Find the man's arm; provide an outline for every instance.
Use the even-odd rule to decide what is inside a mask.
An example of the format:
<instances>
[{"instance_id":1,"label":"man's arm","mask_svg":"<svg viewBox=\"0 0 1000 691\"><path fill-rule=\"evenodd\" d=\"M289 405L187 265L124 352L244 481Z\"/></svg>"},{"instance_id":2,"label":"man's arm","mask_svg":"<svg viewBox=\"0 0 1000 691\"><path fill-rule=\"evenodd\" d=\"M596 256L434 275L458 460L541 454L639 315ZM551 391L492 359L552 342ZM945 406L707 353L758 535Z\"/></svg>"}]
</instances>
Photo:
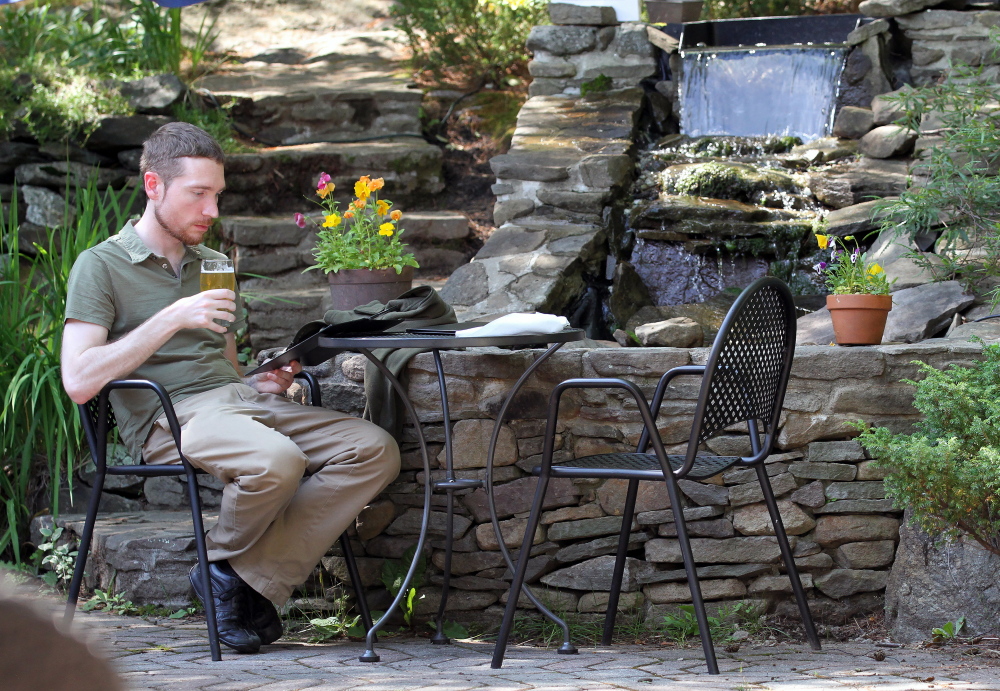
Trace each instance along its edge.
<instances>
[{"instance_id":1,"label":"man's arm","mask_svg":"<svg viewBox=\"0 0 1000 691\"><path fill-rule=\"evenodd\" d=\"M110 381L133 372L177 332L189 328L207 328L218 333L226 333L226 328L214 320L234 321L235 293L224 288L203 292L179 300L168 306L116 342L108 342L108 329L102 326L74 319L67 319L64 327L61 357L61 369L64 388L75 403L84 403L95 396Z\"/></svg>"},{"instance_id":2,"label":"man's arm","mask_svg":"<svg viewBox=\"0 0 1000 691\"><path fill-rule=\"evenodd\" d=\"M270 393L281 394L285 392L294 381L294 376L302 370L299 361L293 361L288 365L279 369L273 370L249 377L244 378L245 383L261 393ZM225 355L232 363L237 372L241 374L242 370L238 360L234 334L226 334Z\"/></svg>"}]
</instances>

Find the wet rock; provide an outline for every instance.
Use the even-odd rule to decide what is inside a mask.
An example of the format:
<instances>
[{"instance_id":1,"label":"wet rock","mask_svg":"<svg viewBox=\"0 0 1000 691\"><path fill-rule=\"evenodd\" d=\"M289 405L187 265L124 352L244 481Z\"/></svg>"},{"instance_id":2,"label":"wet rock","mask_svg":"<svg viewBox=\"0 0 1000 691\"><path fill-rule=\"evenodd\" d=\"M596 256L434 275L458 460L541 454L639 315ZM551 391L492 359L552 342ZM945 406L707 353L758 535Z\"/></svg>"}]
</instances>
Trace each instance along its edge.
<instances>
[{"instance_id":1,"label":"wet rock","mask_svg":"<svg viewBox=\"0 0 1000 691\"><path fill-rule=\"evenodd\" d=\"M833 131L835 136L853 139L859 139L869 132L874 125L874 116L871 109L848 106L844 106L836 116Z\"/></svg>"},{"instance_id":2,"label":"wet rock","mask_svg":"<svg viewBox=\"0 0 1000 691\"><path fill-rule=\"evenodd\" d=\"M1000 569L1000 557L987 551L974 541L966 538L938 544L934 538L906 524L900 531L900 543L887 585L885 609L893 639L906 643L926 640L931 629L964 616L967 622L963 635L980 635L993 633L1000 618L1000 600L996 596L996 575Z\"/></svg>"},{"instance_id":3,"label":"wet rock","mask_svg":"<svg viewBox=\"0 0 1000 691\"><path fill-rule=\"evenodd\" d=\"M754 204L759 202L766 193L781 192L799 194L803 191L793 178L777 171L757 168L746 164L712 161L705 163L680 164L668 167L660 175L662 189L671 194L731 200Z\"/></svg>"},{"instance_id":4,"label":"wet rock","mask_svg":"<svg viewBox=\"0 0 1000 691\"><path fill-rule=\"evenodd\" d=\"M904 87L904 89L889 93L876 96L872 102L872 109L875 124L880 126L890 124L904 116L904 109L896 102L891 99L899 94L899 92L911 87Z\"/></svg>"},{"instance_id":5,"label":"wet rock","mask_svg":"<svg viewBox=\"0 0 1000 691\"><path fill-rule=\"evenodd\" d=\"M845 42L850 46L855 46L863 43L869 39L879 35L887 33L891 30L891 26L887 20L883 19L878 19L874 21L860 26L851 32L848 36Z\"/></svg>"},{"instance_id":6,"label":"wet rock","mask_svg":"<svg viewBox=\"0 0 1000 691\"><path fill-rule=\"evenodd\" d=\"M954 314L972 305L975 299L973 295L965 293L959 281L947 281L913 287L893 293L893 308L889 315L883 340L911 343L930 338L947 327Z\"/></svg>"},{"instance_id":7,"label":"wet rock","mask_svg":"<svg viewBox=\"0 0 1000 691\"><path fill-rule=\"evenodd\" d=\"M895 125L882 125L870 131L861 138L859 145L859 152L868 157L882 159L906 155L911 152L918 134L913 130Z\"/></svg>"},{"instance_id":8,"label":"wet rock","mask_svg":"<svg viewBox=\"0 0 1000 691\"><path fill-rule=\"evenodd\" d=\"M849 206L831 211L824 217L827 224L827 233L841 237L853 235L865 240L869 234L877 229L880 224L879 220L875 215L876 208L881 200L875 200Z\"/></svg>"},{"instance_id":9,"label":"wet rock","mask_svg":"<svg viewBox=\"0 0 1000 691\"><path fill-rule=\"evenodd\" d=\"M656 346L684 348L699 347L703 344L704 336L701 326L692 319L685 317L677 317L663 321L645 324L636 328L635 332L643 346L652 347Z\"/></svg>"},{"instance_id":10,"label":"wet rock","mask_svg":"<svg viewBox=\"0 0 1000 691\"><path fill-rule=\"evenodd\" d=\"M726 291L714 296L703 302L687 304L664 306L650 306L639 309L627 323L627 329L633 331L639 326L646 323L661 321L677 317L686 317L695 321L703 328L705 344L713 343L717 333L736 297L734 293Z\"/></svg>"},{"instance_id":11,"label":"wet rock","mask_svg":"<svg viewBox=\"0 0 1000 691\"><path fill-rule=\"evenodd\" d=\"M127 99L134 110L138 113L144 114L165 115L170 114L172 106L181 100L186 91L186 87L175 74L161 74L145 77L137 80L122 82L119 88L122 95Z\"/></svg>"},{"instance_id":12,"label":"wet rock","mask_svg":"<svg viewBox=\"0 0 1000 691\"><path fill-rule=\"evenodd\" d=\"M809 173L809 185L818 199L825 204L838 209L879 198L897 196L908 187L909 165L906 161L863 158L857 163L836 165Z\"/></svg>"},{"instance_id":13,"label":"wet rock","mask_svg":"<svg viewBox=\"0 0 1000 691\"><path fill-rule=\"evenodd\" d=\"M648 290L632 264L624 261L616 264L613 282L613 289L608 304L616 323L624 326L638 310L652 302Z\"/></svg>"}]
</instances>

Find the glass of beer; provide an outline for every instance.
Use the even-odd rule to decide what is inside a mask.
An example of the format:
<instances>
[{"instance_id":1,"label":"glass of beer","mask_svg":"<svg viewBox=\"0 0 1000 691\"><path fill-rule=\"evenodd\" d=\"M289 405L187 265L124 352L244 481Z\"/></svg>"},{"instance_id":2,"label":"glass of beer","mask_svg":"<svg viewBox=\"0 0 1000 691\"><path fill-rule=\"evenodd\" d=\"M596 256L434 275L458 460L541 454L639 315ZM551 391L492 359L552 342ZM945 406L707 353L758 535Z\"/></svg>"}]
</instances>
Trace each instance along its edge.
<instances>
[{"instance_id":1,"label":"glass of beer","mask_svg":"<svg viewBox=\"0 0 1000 691\"><path fill-rule=\"evenodd\" d=\"M215 289L228 289L236 292L236 283L234 267L232 260L226 259L209 259L201 261L200 290L205 291Z\"/></svg>"}]
</instances>

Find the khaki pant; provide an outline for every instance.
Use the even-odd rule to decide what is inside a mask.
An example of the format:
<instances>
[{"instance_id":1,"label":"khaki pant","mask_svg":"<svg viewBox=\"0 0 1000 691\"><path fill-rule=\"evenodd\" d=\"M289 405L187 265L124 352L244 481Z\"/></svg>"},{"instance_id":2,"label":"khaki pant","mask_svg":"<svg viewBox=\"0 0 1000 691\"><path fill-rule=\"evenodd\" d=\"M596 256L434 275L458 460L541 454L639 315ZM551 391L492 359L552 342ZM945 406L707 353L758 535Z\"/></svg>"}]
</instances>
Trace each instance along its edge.
<instances>
[{"instance_id":1,"label":"khaki pant","mask_svg":"<svg viewBox=\"0 0 1000 691\"><path fill-rule=\"evenodd\" d=\"M232 384L179 401L174 407L181 427L181 449L190 463L225 482L217 525L208 534L209 561L228 560L238 574L253 588L279 606L285 602L295 587L305 581L320 559L365 506L399 474L399 450L392 436L372 423L336 411L298 404L277 394L261 394L242 384ZM160 416L142 450L147 464L180 463L165 417Z\"/></svg>"}]
</instances>

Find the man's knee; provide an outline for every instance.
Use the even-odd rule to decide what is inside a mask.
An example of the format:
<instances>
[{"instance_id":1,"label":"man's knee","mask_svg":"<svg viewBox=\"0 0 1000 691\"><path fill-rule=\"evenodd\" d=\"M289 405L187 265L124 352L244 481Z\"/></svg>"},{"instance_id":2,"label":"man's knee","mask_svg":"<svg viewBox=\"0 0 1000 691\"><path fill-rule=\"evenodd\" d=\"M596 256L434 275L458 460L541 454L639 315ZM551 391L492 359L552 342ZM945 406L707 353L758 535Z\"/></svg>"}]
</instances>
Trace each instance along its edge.
<instances>
[{"instance_id":1,"label":"man's knee","mask_svg":"<svg viewBox=\"0 0 1000 691\"><path fill-rule=\"evenodd\" d=\"M382 475L391 481L399 474L401 461L398 444L392 435L374 423L371 427L370 458L376 461Z\"/></svg>"},{"instance_id":2,"label":"man's knee","mask_svg":"<svg viewBox=\"0 0 1000 691\"><path fill-rule=\"evenodd\" d=\"M298 488L300 482L306 471L308 458L288 439L287 442L270 449L262 449L251 457L234 479L243 490L253 492L275 492L292 496Z\"/></svg>"}]
</instances>

